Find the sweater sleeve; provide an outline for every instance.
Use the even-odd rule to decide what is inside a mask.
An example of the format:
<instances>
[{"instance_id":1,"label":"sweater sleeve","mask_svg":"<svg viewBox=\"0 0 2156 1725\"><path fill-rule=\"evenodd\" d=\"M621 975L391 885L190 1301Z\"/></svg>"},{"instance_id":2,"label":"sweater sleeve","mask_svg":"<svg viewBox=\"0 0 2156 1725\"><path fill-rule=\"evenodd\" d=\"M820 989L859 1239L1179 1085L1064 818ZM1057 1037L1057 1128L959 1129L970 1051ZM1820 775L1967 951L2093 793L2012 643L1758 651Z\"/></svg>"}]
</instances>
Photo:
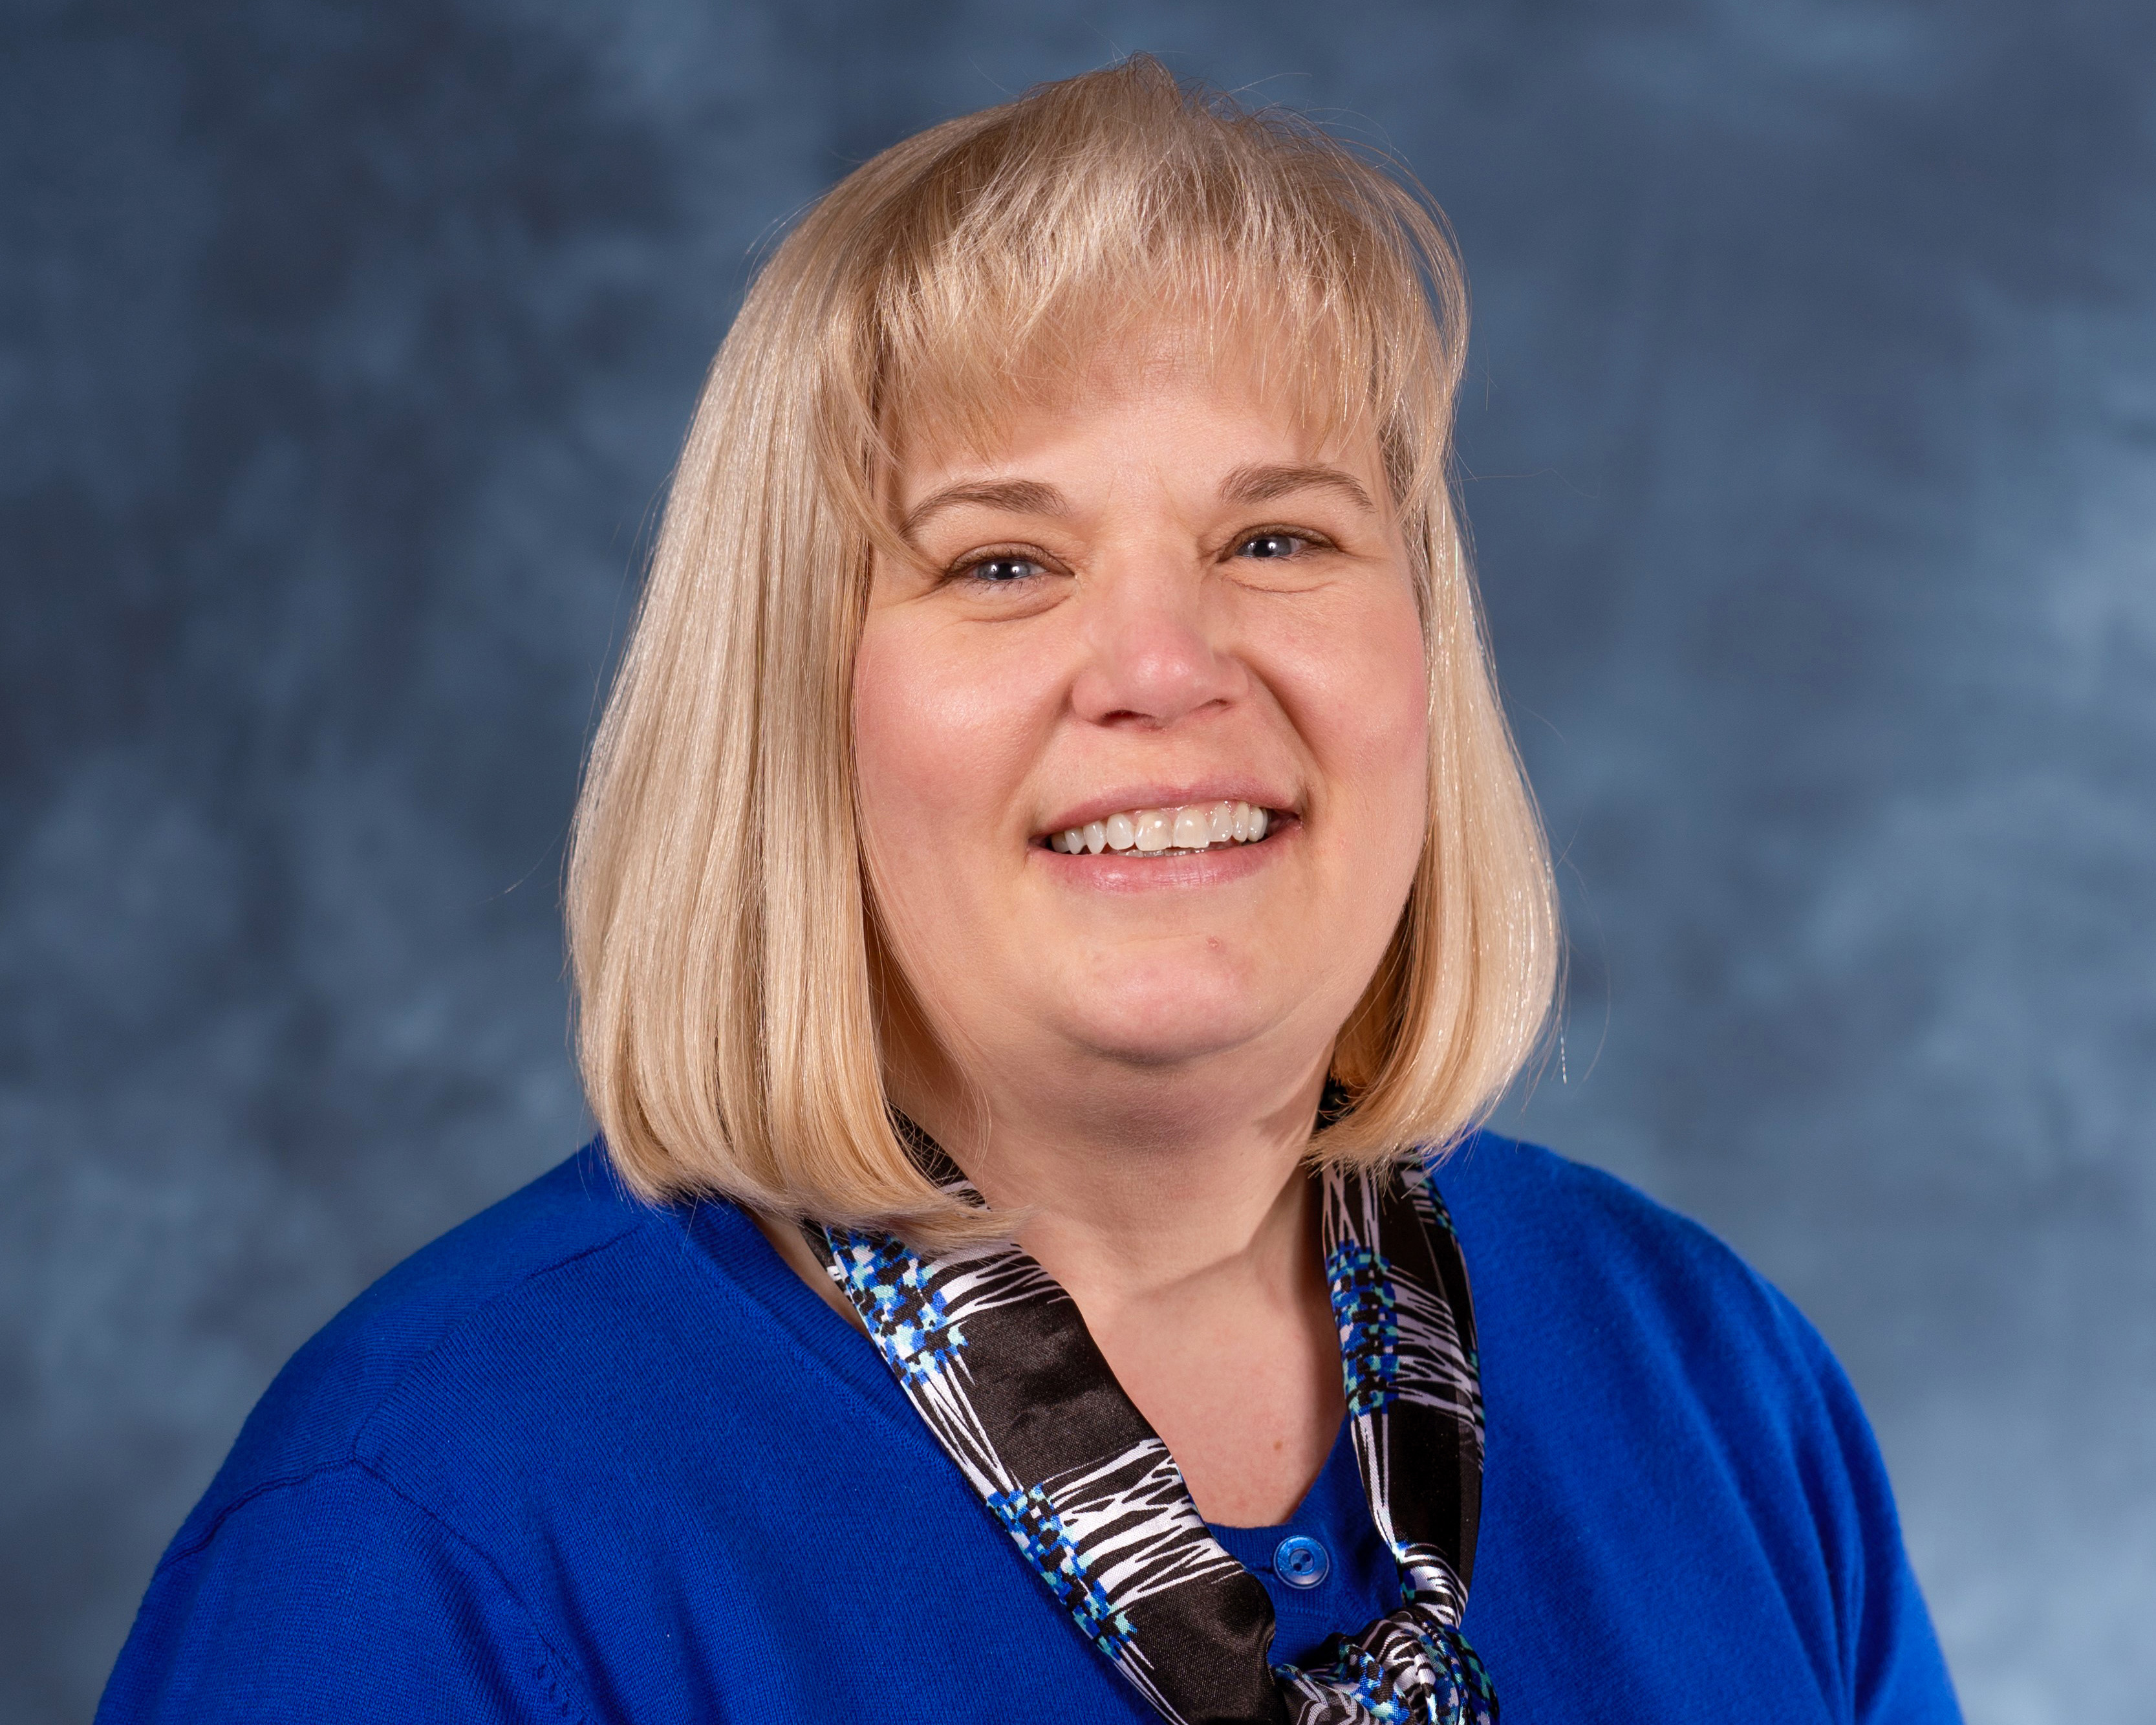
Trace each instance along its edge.
<instances>
[{"instance_id":1,"label":"sweater sleeve","mask_svg":"<svg viewBox=\"0 0 2156 1725\"><path fill-rule=\"evenodd\" d=\"M1821 1427L1799 1450L1810 1452L1801 1466L1828 1543L1840 1634L1840 1659L1853 1725L1961 1725L1962 1717L1936 1635L1904 1546L1885 1465L1853 1387L1824 1340L1778 1291L1774 1296L1809 1363L1818 1392Z\"/></svg>"},{"instance_id":2,"label":"sweater sleeve","mask_svg":"<svg viewBox=\"0 0 2156 1725\"><path fill-rule=\"evenodd\" d=\"M214 1725L307 1720L313 1725L345 1725L430 1718L536 1725L565 1725L593 1717L582 1691L483 1554L358 1463L344 1463L256 1491L226 1510L206 1532L175 1546L161 1563L104 1696L96 1725L146 1725L168 1721Z\"/></svg>"}]
</instances>

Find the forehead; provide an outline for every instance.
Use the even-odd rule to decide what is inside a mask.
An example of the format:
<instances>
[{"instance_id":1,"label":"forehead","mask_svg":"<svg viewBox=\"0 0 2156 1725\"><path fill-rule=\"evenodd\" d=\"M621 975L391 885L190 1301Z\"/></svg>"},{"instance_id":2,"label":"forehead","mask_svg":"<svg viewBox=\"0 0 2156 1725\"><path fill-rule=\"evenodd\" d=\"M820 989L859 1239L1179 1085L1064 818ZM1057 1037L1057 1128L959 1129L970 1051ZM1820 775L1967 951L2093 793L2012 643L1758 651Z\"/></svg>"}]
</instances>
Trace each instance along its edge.
<instances>
[{"instance_id":1,"label":"forehead","mask_svg":"<svg viewBox=\"0 0 2156 1725\"><path fill-rule=\"evenodd\" d=\"M1215 323L1158 319L1048 345L988 376L970 365L919 371L891 394L885 434L893 489L904 496L959 471L999 470L1025 458L1188 432L1191 460L1331 460L1375 469L1377 442L1364 392L1326 374L1310 347L1276 327L1229 331Z\"/></svg>"}]
</instances>

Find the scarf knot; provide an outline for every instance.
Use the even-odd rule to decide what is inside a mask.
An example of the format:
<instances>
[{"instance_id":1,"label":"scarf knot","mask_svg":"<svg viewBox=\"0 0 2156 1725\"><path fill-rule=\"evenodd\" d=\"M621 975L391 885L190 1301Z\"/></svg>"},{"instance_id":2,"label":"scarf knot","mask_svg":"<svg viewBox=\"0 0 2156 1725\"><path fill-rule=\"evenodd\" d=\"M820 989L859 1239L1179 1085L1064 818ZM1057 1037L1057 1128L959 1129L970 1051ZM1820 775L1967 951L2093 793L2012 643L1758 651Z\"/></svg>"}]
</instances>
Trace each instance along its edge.
<instances>
[{"instance_id":1,"label":"scarf knot","mask_svg":"<svg viewBox=\"0 0 2156 1725\"><path fill-rule=\"evenodd\" d=\"M1353 1636L1335 1635L1327 1642L1310 1667L1276 1666L1275 1677L1294 1710L1294 1725L1496 1725L1496 1705L1492 1686L1478 1656L1457 1628L1426 1604L1409 1604Z\"/></svg>"}]
</instances>

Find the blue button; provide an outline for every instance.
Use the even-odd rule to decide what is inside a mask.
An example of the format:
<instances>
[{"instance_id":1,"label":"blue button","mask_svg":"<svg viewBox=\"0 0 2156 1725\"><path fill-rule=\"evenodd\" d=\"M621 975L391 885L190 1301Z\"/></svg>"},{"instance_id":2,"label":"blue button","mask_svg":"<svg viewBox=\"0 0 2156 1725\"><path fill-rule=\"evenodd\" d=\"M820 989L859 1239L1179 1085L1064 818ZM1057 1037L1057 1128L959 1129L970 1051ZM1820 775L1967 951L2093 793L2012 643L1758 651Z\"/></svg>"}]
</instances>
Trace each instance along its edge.
<instances>
[{"instance_id":1,"label":"blue button","mask_svg":"<svg viewBox=\"0 0 2156 1725\"><path fill-rule=\"evenodd\" d=\"M1330 1572L1330 1559L1325 1548L1316 1540L1304 1536L1292 1536L1281 1541L1274 1553L1273 1566L1277 1577L1298 1589L1314 1588L1324 1582Z\"/></svg>"}]
</instances>

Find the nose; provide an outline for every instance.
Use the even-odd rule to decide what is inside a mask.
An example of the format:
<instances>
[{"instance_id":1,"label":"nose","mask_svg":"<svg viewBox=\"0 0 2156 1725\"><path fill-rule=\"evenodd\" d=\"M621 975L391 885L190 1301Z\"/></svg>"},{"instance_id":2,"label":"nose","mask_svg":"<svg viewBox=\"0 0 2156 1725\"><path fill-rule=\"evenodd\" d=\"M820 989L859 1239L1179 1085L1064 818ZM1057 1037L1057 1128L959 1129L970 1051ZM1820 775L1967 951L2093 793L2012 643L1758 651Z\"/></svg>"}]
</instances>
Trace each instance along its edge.
<instances>
[{"instance_id":1,"label":"nose","mask_svg":"<svg viewBox=\"0 0 2156 1725\"><path fill-rule=\"evenodd\" d=\"M1072 687L1072 703L1080 716L1093 722L1151 730L1167 728L1196 712L1234 703L1248 689L1248 670L1226 642L1220 605L1200 575L1164 561L1130 566L1098 579L1081 603L1087 607L1085 631L1086 661Z\"/></svg>"}]
</instances>

